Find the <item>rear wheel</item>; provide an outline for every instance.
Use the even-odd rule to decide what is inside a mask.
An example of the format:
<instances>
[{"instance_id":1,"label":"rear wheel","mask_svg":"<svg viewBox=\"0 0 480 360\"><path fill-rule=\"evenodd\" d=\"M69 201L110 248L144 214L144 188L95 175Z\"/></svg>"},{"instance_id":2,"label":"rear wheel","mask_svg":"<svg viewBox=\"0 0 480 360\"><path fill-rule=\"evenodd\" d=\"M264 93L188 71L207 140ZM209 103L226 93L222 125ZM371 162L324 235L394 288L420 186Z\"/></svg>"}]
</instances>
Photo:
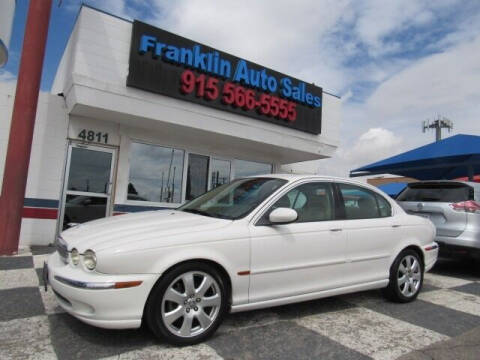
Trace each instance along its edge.
<instances>
[{"instance_id":1,"label":"rear wheel","mask_svg":"<svg viewBox=\"0 0 480 360\"><path fill-rule=\"evenodd\" d=\"M406 249L401 252L395 260L390 269L390 277L388 286L383 290L386 297L393 301L404 303L412 301L418 296L423 284L424 266L417 252L410 249Z\"/></svg>"},{"instance_id":2,"label":"rear wheel","mask_svg":"<svg viewBox=\"0 0 480 360\"><path fill-rule=\"evenodd\" d=\"M221 323L227 307L226 292L223 279L215 268L207 264L196 262L180 264L161 279L153 289L146 308L146 319L150 328L157 337L162 338L175 345L189 345L199 343L212 335Z\"/></svg>"}]
</instances>

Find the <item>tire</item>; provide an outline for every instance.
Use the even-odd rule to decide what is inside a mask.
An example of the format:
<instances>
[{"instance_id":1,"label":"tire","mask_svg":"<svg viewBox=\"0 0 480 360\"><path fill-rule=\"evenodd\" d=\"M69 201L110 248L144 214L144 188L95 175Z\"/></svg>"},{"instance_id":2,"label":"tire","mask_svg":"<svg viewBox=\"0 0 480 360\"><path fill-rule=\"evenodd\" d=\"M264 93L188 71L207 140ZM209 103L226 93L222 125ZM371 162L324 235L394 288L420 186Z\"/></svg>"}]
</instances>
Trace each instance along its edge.
<instances>
[{"instance_id":1,"label":"tire","mask_svg":"<svg viewBox=\"0 0 480 360\"><path fill-rule=\"evenodd\" d=\"M410 249L406 249L399 254L393 263L390 269L389 285L383 290L384 295L390 300L395 302L404 303L410 302L416 299L423 285L424 271L424 266L420 257L416 251Z\"/></svg>"},{"instance_id":2,"label":"tire","mask_svg":"<svg viewBox=\"0 0 480 360\"><path fill-rule=\"evenodd\" d=\"M171 344L183 346L196 344L203 341L212 335L221 323L228 307L228 295L223 278L215 268L202 262L189 262L177 266L162 277L152 290L145 309L145 319L149 327L157 338L164 339Z\"/></svg>"}]
</instances>

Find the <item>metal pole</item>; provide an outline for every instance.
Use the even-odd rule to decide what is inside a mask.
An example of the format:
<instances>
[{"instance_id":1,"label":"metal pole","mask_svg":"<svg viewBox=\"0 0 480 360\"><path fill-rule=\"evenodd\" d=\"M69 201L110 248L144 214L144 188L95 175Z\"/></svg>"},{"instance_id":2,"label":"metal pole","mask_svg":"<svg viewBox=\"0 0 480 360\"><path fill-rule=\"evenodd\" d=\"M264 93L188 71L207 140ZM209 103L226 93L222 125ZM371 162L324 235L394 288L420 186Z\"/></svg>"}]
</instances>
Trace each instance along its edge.
<instances>
[{"instance_id":1,"label":"metal pole","mask_svg":"<svg viewBox=\"0 0 480 360\"><path fill-rule=\"evenodd\" d=\"M17 84L5 164L2 191L0 198L0 255L7 255L17 253L18 247L22 214L28 171L36 112L49 22L52 0L30 0Z\"/></svg>"},{"instance_id":2,"label":"metal pole","mask_svg":"<svg viewBox=\"0 0 480 360\"><path fill-rule=\"evenodd\" d=\"M164 180L164 171L162 171L161 186L160 201L161 202L163 202L163 196Z\"/></svg>"},{"instance_id":3,"label":"metal pole","mask_svg":"<svg viewBox=\"0 0 480 360\"><path fill-rule=\"evenodd\" d=\"M436 124L435 131L436 129L436 140L437 142L441 140L441 128L439 120Z\"/></svg>"}]
</instances>

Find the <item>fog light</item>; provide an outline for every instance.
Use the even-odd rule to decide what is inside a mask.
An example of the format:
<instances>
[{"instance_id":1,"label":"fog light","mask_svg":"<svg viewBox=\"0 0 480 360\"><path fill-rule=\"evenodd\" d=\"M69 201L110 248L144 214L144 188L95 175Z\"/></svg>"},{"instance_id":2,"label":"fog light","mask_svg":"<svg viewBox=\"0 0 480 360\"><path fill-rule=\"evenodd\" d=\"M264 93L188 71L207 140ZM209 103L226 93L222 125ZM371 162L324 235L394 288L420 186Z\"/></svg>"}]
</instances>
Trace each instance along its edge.
<instances>
[{"instance_id":1,"label":"fog light","mask_svg":"<svg viewBox=\"0 0 480 360\"><path fill-rule=\"evenodd\" d=\"M91 250L86 250L83 255L83 262L85 267L89 270L94 270L96 266L96 262L97 262L95 253Z\"/></svg>"},{"instance_id":2,"label":"fog light","mask_svg":"<svg viewBox=\"0 0 480 360\"><path fill-rule=\"evenodd\" d=\"M76 266L77 266L80 260L80 256L78 250L75 248L74 247L71 251L70 255L72 264Z\"/></svg>"}]
</instances>

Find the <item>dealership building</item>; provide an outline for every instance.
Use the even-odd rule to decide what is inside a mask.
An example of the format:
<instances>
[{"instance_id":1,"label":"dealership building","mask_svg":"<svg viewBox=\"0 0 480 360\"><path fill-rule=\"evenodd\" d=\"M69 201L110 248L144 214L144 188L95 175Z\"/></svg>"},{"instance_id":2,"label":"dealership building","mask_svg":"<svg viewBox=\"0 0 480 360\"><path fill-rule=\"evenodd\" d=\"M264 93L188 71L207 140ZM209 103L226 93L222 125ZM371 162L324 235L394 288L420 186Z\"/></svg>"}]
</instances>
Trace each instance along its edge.
<instances>
[{"instance_id":1,"label":"dealership building","mask_svg":"<svg viewBox=\"0 0 480 360\"><path fill-rule=\"evenodd\" d=\"M165 208L174 208L208 190L238 177L303 169L298 163L330 157L338 146L341 103L338 97L327 93L317 86L138 21L131 22L84 5L80 11L57 70L51 93L40 93L24 205L20 241L20 246L50 244L62 229L93 219L126 213ZM15 83L0 83L0 179L2 178L15 90Z\"/></svg>"}]
</instances>

